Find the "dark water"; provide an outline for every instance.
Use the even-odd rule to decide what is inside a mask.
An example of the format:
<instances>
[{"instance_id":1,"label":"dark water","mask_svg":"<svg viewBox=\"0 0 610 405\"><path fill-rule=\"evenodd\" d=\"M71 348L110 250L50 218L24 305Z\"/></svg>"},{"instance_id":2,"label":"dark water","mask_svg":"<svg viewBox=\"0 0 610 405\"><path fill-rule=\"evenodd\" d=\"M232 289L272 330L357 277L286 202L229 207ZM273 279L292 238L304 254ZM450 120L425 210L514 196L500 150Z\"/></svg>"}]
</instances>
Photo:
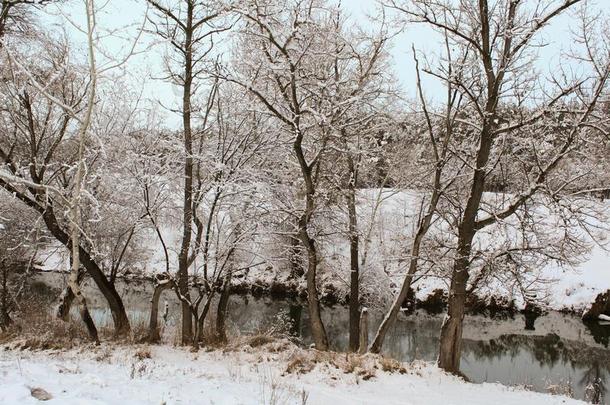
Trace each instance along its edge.
<instances>
[{"instance_id":1,"label":"dark water","mask_svg":"<svg viewBox=\"0 0 610 405\"><path fill-rule=\"evenodd\" d=\"M600 403L610 404L610 326L597 323L586 325L577 317L556 313L549 313L536 319L533 326L519 313L513 317L495 318L480 316L467 316L465 320L461 370L472 382L497 382L507 385L520 385L539 392L559 391L580 399L603 398ZM298 336L305 345L311 343L307 311L302 302L291 300L256 299L249 296L232 296L229 305L229 332L247 334L275 330ZM434 361L438 353L438 338L443 316L418 311L410 316L401 315L386 339L384 353L397 359L405 361L417 360ZM152 286L143 282L132 282L118 286L132 322L147 323ZM339 351L345 350L348 340L348 310L344 307L323 308L323 317L332 348ZM86 282L84 291L96 322L101 326L111 325L111 318L103 298L90 282ZM169 315L164 323L163 338L168 341L175 340L179 314L178 302L171 292L161 298L161 313L166 302ZM38 280L53 286L62 286L64 276L56 274L38 275ZM374 334L383 314L372 311L369 319L370 337Z\"/></svg>"}]
</instances>

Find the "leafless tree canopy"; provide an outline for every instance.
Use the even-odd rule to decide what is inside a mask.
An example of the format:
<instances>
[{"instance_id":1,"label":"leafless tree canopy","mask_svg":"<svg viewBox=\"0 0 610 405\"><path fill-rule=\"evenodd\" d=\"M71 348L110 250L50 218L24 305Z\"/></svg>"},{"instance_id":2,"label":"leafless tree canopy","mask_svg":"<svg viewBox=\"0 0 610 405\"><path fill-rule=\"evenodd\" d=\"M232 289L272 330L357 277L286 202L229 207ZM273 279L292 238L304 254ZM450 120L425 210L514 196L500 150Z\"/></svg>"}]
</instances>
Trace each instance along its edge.
<instances>
[{"instance_id":1,"label":"leafless tree canopy","mask_svg":"<svg viewBox=\"0 0 610 405\"><path fill-rule=\"evenodd\" d=\"M386 334L414 294L413 287L440 284L447 292L447 314L441 330L439 366L449 372L459 373L464 314L471 300L496 294L510 301L518 297L528 305L543 305L550 280L542 273L545 266L578 264L608 229L607 204L599 202L610 197L610 32L607 13L594 9L584 0L395 0L384 2L366 22L350 16L342 2L321 0L141 1L144 13L133 26L111 29L104 26L105 2L86 0L79 4L82 21L75 21L66 10L78 6L59 1L11 0L0 2L0 327L6 330L19 314L19 296L41 252L52 252L57 267L70 272L55 315L68 322L71 305L77 306L92 341L101 339L80 284L88 276L107 300L117 336L126 336L132 329L116 280L132 275L149 275L155 279L146 339L160 340L159 307L163 294L175 294L181 305L180 342L198 347L206 342L206 324L218 340L225 342L228 298L235 288L260 284L306 298L309 327L317 350L331 350L321 300L334 294L349 306L349 351L381 352ZM540 69L541 49L545 49L549 27L565 21L570 21L570 44L557 44L557 64ZM398 83L391 47L406 48L414 68L404 83ZM153 57L160 65L143 86L129 69L142 67L141 54ZM404 44L403 30L415 27L430 35L430 49ZM366 307L374 307L385 314L368 347L367 324ZM128 44L119 56L109 51L108 37ZM52 16L66 23L75 33L40 22Z\"/></svg>"}]
</instances>

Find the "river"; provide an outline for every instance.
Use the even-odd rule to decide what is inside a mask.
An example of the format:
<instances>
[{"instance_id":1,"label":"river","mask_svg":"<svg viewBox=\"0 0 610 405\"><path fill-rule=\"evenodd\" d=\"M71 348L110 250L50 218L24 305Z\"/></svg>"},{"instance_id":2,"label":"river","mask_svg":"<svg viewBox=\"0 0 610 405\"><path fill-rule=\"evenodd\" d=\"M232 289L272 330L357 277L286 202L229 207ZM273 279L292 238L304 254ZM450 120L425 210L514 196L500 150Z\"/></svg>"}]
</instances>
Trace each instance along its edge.
<instances>
[{"instance_id":1,"label":"river","mask_svg":"<svg viewBox=\"0 0 610 405\"><path fill-rule=\"evenodd\" d=\"M589 385L589 395L596 390L604 395L608 404L610 400L610 325L596 322L586 325L577 317L550 311L532 321L520 314L489 317L471 314L465 318L461 371L473 382L498 382L508 386L517 385L541 392L569 390L575 398L584 399ZM268 331L273 328L295 336L304 346L312 343L305 303L299 300L260 298L249 296L235 295L230 298L228 320L230 333L250 334ZM386 338L384 353L399 360L406 361L419 360L434 361L438 353L438 340L443 314L432 314L421 310L407 316L401 314ZM153 285L145 281L121 282L117 286L132 322L147 324ZM323 307L323 316L332 349L340 351L345 350L348 340L348 309L342 306ZM83 289L93 316L98 326L111 326L111 318L104 299L90 280L86 280ZM164 340L172 342L177 338L176 328L179 321L179 304L172 292L166 292L161 300L161 314L167 304L168 315L165 321L161 320ZM66 275L57 273L38 273L35 280L58 289L64 286ZM371 337L384 316L381 312L371 311L369 321Z\"/></svg>"}]
</instances>

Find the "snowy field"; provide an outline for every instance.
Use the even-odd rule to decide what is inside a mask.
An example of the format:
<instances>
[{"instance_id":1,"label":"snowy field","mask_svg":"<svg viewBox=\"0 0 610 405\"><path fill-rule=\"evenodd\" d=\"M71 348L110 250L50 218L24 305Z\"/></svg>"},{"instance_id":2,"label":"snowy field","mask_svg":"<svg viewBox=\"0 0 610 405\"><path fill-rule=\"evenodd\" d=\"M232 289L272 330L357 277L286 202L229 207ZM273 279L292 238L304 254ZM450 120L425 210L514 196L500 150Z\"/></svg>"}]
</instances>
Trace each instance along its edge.
<instances>
[{"instance_id":1,"label":"snowy field","mask_svg":"<svg viewBox=\"0 0 610 405\"><path fill-rule=\"evenodd\" d=\"M35 404L40 403L30 392L48 394L52 398L44 403L65 405L122 404L213 404L219 405L256 404L335 404L444 404L513 404L517 405L572 404L583 403L566 397L541 394L495 384L471 384L443 373L431 364L419 362L401 365L372 355L347 357L343 354L325 354L300 349L287 342L276 341L257 348L244 344L229 350L193 353L188 350L166 346L88 347L66 351L23 351L0 347L0 405Z\"/></svg>"}]
</instances>

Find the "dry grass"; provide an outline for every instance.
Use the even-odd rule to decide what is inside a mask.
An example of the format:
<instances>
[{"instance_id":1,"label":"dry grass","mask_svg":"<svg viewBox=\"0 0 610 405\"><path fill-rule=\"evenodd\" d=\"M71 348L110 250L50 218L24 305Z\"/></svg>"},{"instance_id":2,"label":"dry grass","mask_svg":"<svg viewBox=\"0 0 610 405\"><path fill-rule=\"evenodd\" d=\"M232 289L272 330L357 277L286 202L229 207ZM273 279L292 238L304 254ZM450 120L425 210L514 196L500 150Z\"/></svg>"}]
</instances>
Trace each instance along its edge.
<instances>
[{"instance_id":1,"label":"dry grass","mask_svg":"<svg viewBox=\"0 0 610 405\"><path fill-rule=\"evenodd\" d=\"M345 354L345 360L342 364L343 371L347 374L357 372L363 369L364 362L361 356L349 354Z\"/></svg>"},{"instance_id":2,"label":"dry grass","mask_svg":"<svg viewBox=\"0 0 610 405\"><path fill-rule=\"evenodd\" d=\"M405 374L407 372L406 368L402 364L402 363L392 358L381 356L378 360L379 364L381 368L384 372L393 373L397 372L401 374Z\"/></svg>"},{"instance_id":3,"label":"dry grass","mask_svg":"<svg viewBox=\"0 0 610 405\"><path fill-rule=\"evenodd\" d=\"M284 374L305 374L310 372L317 367L338 370L344 374L353 374L358 378L366 381L376 376L378 370L388 373L399 373L404 374L408 371L402 363L394 359L377 355L368 354L362 355L350 353L323 352L315 350L305 350L293 346L291 353L287 359Z\"/></svg>"},{"instance_id":4,"label":"dry grass","mask_svg":"<svg viewBox=\"0 0 610 405\"><path fill-rule=\"evenodd\" d=\"M251 347L254 348L260 347L266 345L275 341L275 338L269 335L262 334L258 334L258 335L251 336L246 339L247 344Z\"/></svg>"},{"instance_id":5,"label":"dry grass","mask_svg":"<svg viewBox=\"0 0 610 405\"><path fill-rule=\"evenodd\" d=\"M131 343L140 343L148 341L149 332L147 323L144 321L139 321L137 322L132 322L131 326L131 330L130 334L129 339Z\"/></svg>"},{"instance_id":6,"label":"dry grass","mask_svg":"<svg viewBox=\"0 0 610 405\"><path fill-rule=\"evenodd\" d=\"M224 345L217 342L210 343L210 334L206 340L206 347L208 351L221 349L222 352L243 352L258 355L265 361L274 361L284 365L281 375L306 374L317 368L323 369L339 378L341 374L355 375L356 381L373 379L378 372L405 374L407 370L403 364L391 358L369 354L341 353L320 351L313 349L303 349L287 338L274 336L268 333L260 333L249 336L237 336ZM8 331L0 335L0 344L6 344L16 349L43 350L47 349L66 350L78 347L90 347L91 343L81 322L76 321L64 322L47 315L36 314L23 318ZM134 345L142 341L140 337L148 331L143 322L132 324L132 332L129 337L118 340L114 338L114 331L108 327L100 330L101 337L106 341L112 338L113 342L135 348L131 373L133 379L146 373L148 360L153 357L149 345ZM96 360L106 362L112 359L112 344L96 348ZM566 394L565 390L557 387L549 387L549 391Z\"/></svg>"},{"instance_id":7,"label":"dry grass","mask_svg":"<svg viewBox=\"0 0 610 405\"><path fill-rule=\"evenodd\" d=\"M134 353L134 357L139 360L150 359L152 358L152 356L150 348L145 346L140 348Z\"/></svg>"},{"instance_id":8,"label":"dry grass","mask_svg":"<svg viewBox=\"0 0 610 405\"><path fill-rule=\"evenodd\" d=\"M310 361L301 353L297 352L290 356L284 374L305 374L311 372L316 364Z\"/></svg>"},{"instance_id":9,"label":"dry grass","mask_svg":"<svg viewBox=\"0 0 610 405\"><path fill-rule=\"evenodd\" d=\"M95 357L95 360L99 362L110 363L111 363L112 355L112 351L109 347L105 346L101 346Z\"/></svg>"},{"instance_id":10,"label":"dry grass","mask_svg":"<svg viewBox=\"0 0 610 405\"><path fill-rule=\"evenodd\" d=\"M37 350L60 349L69 349L92 343L84 325L80 320L71 319L67 321L59 320L47 312L37 313L32 310L22 313L6 331L0 333L0 344L9 344L16 348ZM117 338L113 326L102 326L97 329L101 340L110 340L130 344L142 343L148 335L147 325L143 322L133 322L129 336Z\"/></svg>"},{"instance_id":11,"label":"dry grass","mask_svg":"<svg viewBox=\"0 0 610 405\"><path fill-rule=\"evenodd\" d=\"M293 385L282 379L283 374L279 374L269 367L262 365L257 365L256 368L259 379L259 383L260 403L272 405L279 405L300 403L302 405L306 405L310 394L304 389L298 389Z\"/></svg>"},{"instance_id":12,"label":"dry grass","mask_svg":"<svg viewBox=\"0 0 610 405\"><path fill-rule=\"evenodd\" d=\"M552 395L559 395L566 396L572 398L574 397L574 393L572 383L569 381L565 381L557 384L549 384L546 388L548 392Z\"/></svg>"},{"instance_id":13,"label":"dry grass","mask_svg":"<svg viewBox=\"0 0 610 405\"><path fill-rule=\"evenodd\" d=\"M37 350L60 349L70 349L85 344L89 344L90 340L83 325L72 322L65 322L46 315L29 315L31 316L21 318L17 321L5 332L0 335L0 344L9 344L16 348Z\"/></svg>"}]
</instances>

